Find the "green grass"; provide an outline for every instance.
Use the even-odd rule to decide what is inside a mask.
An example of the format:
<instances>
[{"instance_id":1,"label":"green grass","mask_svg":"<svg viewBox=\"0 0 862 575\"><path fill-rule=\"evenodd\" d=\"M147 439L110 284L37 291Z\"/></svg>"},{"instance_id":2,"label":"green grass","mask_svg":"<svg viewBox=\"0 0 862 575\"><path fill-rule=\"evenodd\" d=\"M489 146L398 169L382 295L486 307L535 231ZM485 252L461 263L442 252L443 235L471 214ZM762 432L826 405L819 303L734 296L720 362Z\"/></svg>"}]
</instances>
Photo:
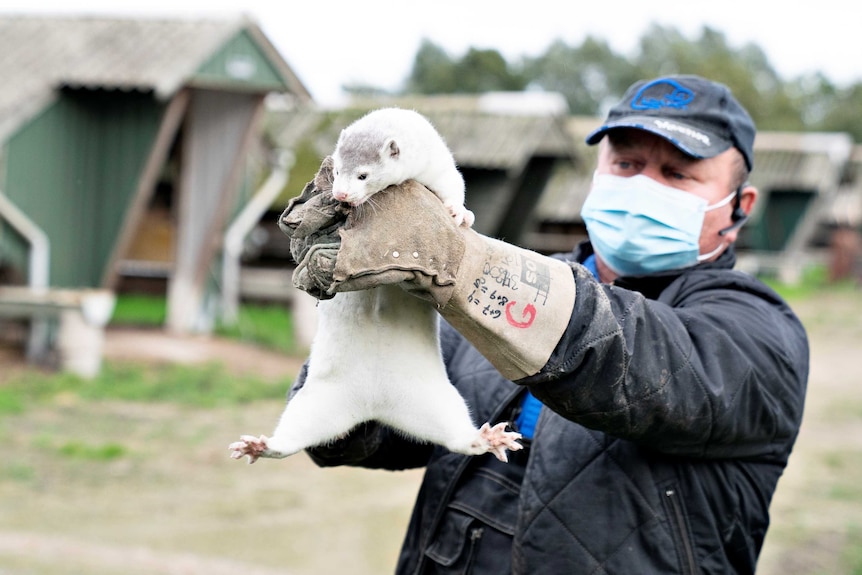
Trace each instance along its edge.
<instances>
[{"instance_id":1,"label":"green grass","mask_svg":"<svg viewBox=\"0 0 862 575\"><path fill-rule=\"evenodd\" d=\"M79 441L70 441L65 443L58 448L58 452L62 455L71 458L88 460L93 461L110 461L121 457L127 454L127 449L123 446L116 443L110 443L99 445L93 445Z\"/></svg>"},{"instance_id":2,"label":"green grass","mask_svg":"<svg viewBox=\"0 0 862 575\"><path fill-rule=\"evenodd\" d=\"M258 345L281 352L292 353L296 352L293 334L292 315L287 305L263 305L245 304L240 307L237 322L233 325L226 325L220 322L216 326L215 333L220 336ZM154 296L121 294L118 298L110 325L117 326L149 327L158 328L163 327L166 317L166 301L164 296Z\"/></svg>"},{"instance_id":3,"label":"green grass","mask_svg":"<svg viewBox=\"0 0 862 575\"><path fill-rule=\"evenodd\" d=\"M91 379L84 379L69 373L49 373L30 371L14 377L0 389L0 414L14 414L24 412L30 405L47 402L61 395L70 395L87 400L115 400L156 403L160 402L199 407L213 407L243 404L258 400L283 398L291 385L290 381L265 381L250 376L238 377L229 373L220 363L201 366L165 365L146 366L130 363L106 362L98 376Z\"/></svg>"},{"instance_id":4,"label":"green grass","mask_svg":"<svg viewBox=\"0 0 862 575\"><path fill-rule=\"evenodd\" d=\"M259 345L278 351L286 353L296 353L296 347L291 310L285 305L252 305L246 304L240 307L237 321L235 325L226 325L219 323L216 327L216 334L221 336Z\"/></svg>"},{"instance_id":5,"label":"green grass","mask_svg":"<svg viewBox=\"0 0 862 575\"><path fill-rule=\"evenodd\" d=\"M118 296L111 321L111 325L122 325L159 327L164 324L166 317L166 299L162 296L132 295L125 294Z\"/></svg>"},{"instance_id":6,"label":"green grass","mask_svg":"<svg viewBox=\"0 0 862 575\"><path fill-rule=\"evenodd\" d=\"M832 293L845 293L859 290L859 286L853 280L844 280L836 282L830 282L828 278L828 271L826 265L816 265L805 269L799 282L795 284L786 284L779 281L773 276L759 276L761 280L772 288L786 300L791 301L823 296Z\"/></svg>"},{"instance_id":7,"label":"green grass","mask_svg":"<svg viewBox=\"0 0 862 575\"><path fill-rule=\"evenodd\" d=\"M858 525L851 525L848 531L847 540L842 552L842 563L847 567L846 572L850 575L862 575L862 528Z\"/></svg>"}]
</instances>

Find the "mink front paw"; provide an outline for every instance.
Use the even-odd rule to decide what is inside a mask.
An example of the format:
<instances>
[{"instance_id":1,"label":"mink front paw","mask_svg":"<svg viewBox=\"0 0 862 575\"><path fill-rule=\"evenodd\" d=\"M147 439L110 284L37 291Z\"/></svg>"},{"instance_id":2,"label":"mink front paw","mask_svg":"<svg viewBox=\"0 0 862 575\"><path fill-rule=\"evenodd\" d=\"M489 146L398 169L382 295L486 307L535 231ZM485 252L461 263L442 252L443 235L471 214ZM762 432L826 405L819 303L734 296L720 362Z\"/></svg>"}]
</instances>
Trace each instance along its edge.
<instances>
[{"instance_id":1,"label":"mink front paw","mask_svg":"<svg viewBox=\"0 0 862 575\"><path fill-rule=\"evenodd\" d=\"M247 435L242 435L240 441L229 444L229 449L232 451L231 458L236 459L240 459L246 455L248 458L248 463L252 464L264 454L267 450L267 437L262 435L258 437Z\"/></svg>"},{"instance_id":2,"label":"mink front paw","mask_svg":"<svg viewBox=\"0 0 862 575\"><path fill-rule=\"evenodd\" d=\"M475 220L475 215L463 205L458 203L452 203L446 202L445 206L449 212L457 226L465 225L467 227L472 227Z\"/></svg>"}]
</instances>

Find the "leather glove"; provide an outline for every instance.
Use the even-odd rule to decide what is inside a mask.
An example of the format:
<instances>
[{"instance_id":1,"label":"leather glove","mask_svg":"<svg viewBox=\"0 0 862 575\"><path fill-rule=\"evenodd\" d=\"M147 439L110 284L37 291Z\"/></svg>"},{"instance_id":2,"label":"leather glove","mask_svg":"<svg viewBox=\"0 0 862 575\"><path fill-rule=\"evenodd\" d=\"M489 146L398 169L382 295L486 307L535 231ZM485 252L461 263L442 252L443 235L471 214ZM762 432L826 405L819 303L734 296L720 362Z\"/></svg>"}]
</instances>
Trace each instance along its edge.
<instances>
[{"instance_id":1,"label":"leather glove","mask_svg":"<svg viewBox=\"0 0 862 575\"><path fill-rule=\"evenodd\" d=\"M572 268L568 264L482 235L469 228L456 226L438 197L416 182L409 181L378 193L365 204L349 210L343 221L337 224L340 247L333 252L332 243L316 249L315 241L305 252L305 276L310 275L309 268L314 267L312 285L330 297L339 292L366 289L380 285L397 284L413 294L433 302L442 316L479 350L506 378L514 381L537 373L546 363L567 326L574 306L575 286ZM324 159L323 169L315 179L318 194L331 197L331 169L328 189L324 170L328 164ZM298 216L301 224L284 226L291 230L302 229L306 219L289 207L282 218L295 223ZM292 235L292 240L308 244L309 233Z\"/></svg>"},{"instance_id":2,"label":"leather glove","mask_svg":"<svg viewBox=\"0 0 862 575\"><path fill-rule=\"evenodd\" d=\"M291 255L297 264L292 279L294 286L320 299L329 299L334 296L328 290L333 281L332 276L340 244L339 228L344 224L349 213L349 206L336 201L332 196L333 167L332 158L326 157L313 180L307 183L300 196L290 200L287 207L279 218L278 224L283 233L290 237L290 247Z\"/></svg>"}]
</instances>

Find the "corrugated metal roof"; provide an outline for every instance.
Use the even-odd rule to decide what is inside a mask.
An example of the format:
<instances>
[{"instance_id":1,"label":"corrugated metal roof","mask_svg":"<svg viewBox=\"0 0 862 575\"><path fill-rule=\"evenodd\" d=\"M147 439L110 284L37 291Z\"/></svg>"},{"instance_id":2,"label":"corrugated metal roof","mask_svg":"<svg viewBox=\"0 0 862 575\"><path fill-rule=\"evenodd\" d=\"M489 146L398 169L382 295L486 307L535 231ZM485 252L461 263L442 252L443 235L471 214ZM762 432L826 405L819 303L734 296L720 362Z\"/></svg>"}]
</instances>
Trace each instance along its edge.
<instances>
[{"instance_id":1,"label":"corrugated metal roof","mask_svg":"<svg viewBox=\"0 0 862 575\"><path fill-rule=\"evenodd\" d=\"M423 112L445 139L458 163L475 168L511 170L520 171L530 157L538 155L574 157L574 151L555 117L547 116L510 115L478 112L444 111L431 111Z\"/></svg>"},{"instance_id":2,"label":"corrugated metal roof","mask_svg":"<svg viewBox=\"0 0 862 575\"><path fill-rule=\"evenodd\" d=\"M317 152L323 157L333 151L340 131L368 110L388 106L396 106L415 110L425 115L443 137L459 165L472 168L506 170L517 174L531 157L542 156L570 158L574 161L577 155L565 127L565 119L552 115L537 115L484 111L465 105L477 98L435 97L413 97L402 99L390 99L359 102L349 109L329 112L300 109L272 113L274 128L273 134L279 145L289 148L295 147L301 139L312 141ZM308 122L309 115L317 114L318 122Z\"/></svg>"},{"instance_id":3,"label":"corrugated metal roof","mask_svg":"<svg viewBox=\"0 0 862 575\"><path fill-rule=\"evenodd\" d=\"M248 29L279 68L288 84L302 96L309 95L277 55L256 25L245 16L222 20L162 19L132 19L81 17L0 17L0 74L4 85L0 93L0 141L55 97L55 90L63 85L129 90L154 91L159 98L168 98L227 40L243 29Z\"/></svg>"},{"instance_id":4,"label":"corrugated metal roof","mask_svg":"<svg viewBox=\"0 0 862 575\"><path fill-rule=\"evenodd\" d=\"M853 139L846 133L812 133L762 132L757 135L754 145L754 168L751 179L753 184L764 189L820 190L838 183L841 173L850 157L853 149Z\"/></svg>"}]
</instances>

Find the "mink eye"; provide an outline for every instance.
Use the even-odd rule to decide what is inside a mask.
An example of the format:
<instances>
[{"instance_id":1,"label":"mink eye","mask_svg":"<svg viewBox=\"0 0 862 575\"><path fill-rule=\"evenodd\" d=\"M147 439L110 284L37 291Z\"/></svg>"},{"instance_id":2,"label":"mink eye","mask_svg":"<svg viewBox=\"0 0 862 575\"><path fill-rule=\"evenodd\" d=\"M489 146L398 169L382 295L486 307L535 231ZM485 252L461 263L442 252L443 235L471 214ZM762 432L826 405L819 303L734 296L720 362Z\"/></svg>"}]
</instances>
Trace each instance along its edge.
<instances>
[{"instance_id":1,"label":"mink eye","mask_svg":"<svg viewBox=\"0 0 862 575\"><path fill-rule=\"evenodd\" d=\"M367 173L362 173L357 176L357 178L361 181L363 181L367 179L368 175Z\"/></svg>"}]
</instances>

